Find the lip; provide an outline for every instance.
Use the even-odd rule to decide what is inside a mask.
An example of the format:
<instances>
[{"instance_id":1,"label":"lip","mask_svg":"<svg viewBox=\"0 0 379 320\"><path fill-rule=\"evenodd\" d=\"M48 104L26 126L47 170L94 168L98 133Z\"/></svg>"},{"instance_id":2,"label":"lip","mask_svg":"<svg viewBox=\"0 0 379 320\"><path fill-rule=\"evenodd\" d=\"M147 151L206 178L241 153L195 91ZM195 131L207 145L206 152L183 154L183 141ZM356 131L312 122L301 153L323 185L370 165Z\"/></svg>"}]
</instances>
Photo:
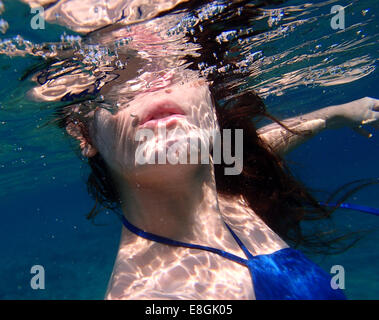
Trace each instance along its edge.
<instances>
[{"instance_id":1,"label":"lip","mask_svg":"<svg viewBox=\"0 0 379 320\"><path fill-rule=\"evenodd\" d=\"M181 107L175 103L169 100L165 100L150 105L144 112L138 127L155 127L160 123L164 123L167 125L179 121L185 117L185 113Z\"/></svg>"}]
</instances>

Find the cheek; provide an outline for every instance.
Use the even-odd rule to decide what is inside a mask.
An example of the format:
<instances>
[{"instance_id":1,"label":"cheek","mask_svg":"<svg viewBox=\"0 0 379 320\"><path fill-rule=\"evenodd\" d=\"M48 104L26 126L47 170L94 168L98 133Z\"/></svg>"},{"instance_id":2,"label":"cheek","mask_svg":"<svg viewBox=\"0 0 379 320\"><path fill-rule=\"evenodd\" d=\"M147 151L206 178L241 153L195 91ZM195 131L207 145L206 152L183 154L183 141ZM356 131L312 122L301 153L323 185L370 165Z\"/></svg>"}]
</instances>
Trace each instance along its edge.
<instances>
[{"instance_id":1,"label":"cheek","mask_svg":"<svg viewBox=\"0 0 379 320\"><path fill-rule=\"evenodd\" d=\"M217 118L215 110L209 89L202 87L197 94L198 97L196 102L195 100L193 104L197 106L193 110L193 117L199 127L202 129L210 131L211 130L216 130L218 127L217 122Z\"/></svg>"},{"instance_id":2,"label":"cheek","mask_svg":"<svg viewBox=\"0 0 379 320\"><path fill-rule=\"evenodd\" d=\"M184 109L188 115L189 121L197 127L207 130L214 128L216 122L216 117L210 90L209 90L208 86L195 83L191 83L180 86L174 87L173 92L169 96L176 102L184 107Z\"/></svg>"},{"instance_id":3,"label":"cheek","mask_svg":"<svg viewBox=\"0 0 379 320\"><path fill-rule=\"evenodd\" d=\"M198 112L199 122L199 126L202 132L203 138L209 147L212 150L215 137L220 134L216 113L211 94L208 88L202 88L204 89L201 102L199 105Z\"/></svg>"},{"instance_id":4,"label":"cheek","mask_svg":"<svg viewBox=\"0 0 379 320\"><path fill-rule=\"evenodd\" d=\"M200 127L206 130L214 130L218 127L217 123L217 119L215 111L210 101L204 101L201 105L199 109L200 125Z\"/></svg>"},{"instance_id":5,"label":"cheek","mask_svg":"<svg viewBox=\"0 0 379 320\"><path fill-rule=\"evenodd\" d=\"M101 155L110 167L118 172L125 170L133 164L135 144L133 137L133 128L127 115L121 113L114 116L105 113L106 111L98 114L95 118L92 134L93 134L95 146Z\"/></svg>"}]
</instances>

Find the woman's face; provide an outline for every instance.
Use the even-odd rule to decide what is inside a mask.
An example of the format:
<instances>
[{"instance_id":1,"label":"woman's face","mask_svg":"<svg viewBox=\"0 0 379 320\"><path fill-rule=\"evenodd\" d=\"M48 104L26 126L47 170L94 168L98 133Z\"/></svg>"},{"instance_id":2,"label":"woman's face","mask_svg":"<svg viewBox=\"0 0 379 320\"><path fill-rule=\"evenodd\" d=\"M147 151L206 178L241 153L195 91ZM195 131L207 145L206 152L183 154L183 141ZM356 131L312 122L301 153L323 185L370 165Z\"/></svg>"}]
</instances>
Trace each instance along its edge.
<instances>
[{"instance_id":1,"label":"woman's face","mask_svg":"<svg viewBox=\"0 0 379 320\"><path fill-rule=\"evenodd\" d=\"M179 84L173 84L155 91L138 94L128 105L120 106L116 114L112 115L108 110L98 108L95 112L93 121L90 125L89 130L92 143L110 167L120 175L126 178L148 167L158 169L160 164L199 164L201 160L199 154L201 143L208 149L208 153L200 156L209 158L210 137L217 131L217 121L209 88L203 80Z\"/></svg>"}]
</instances>

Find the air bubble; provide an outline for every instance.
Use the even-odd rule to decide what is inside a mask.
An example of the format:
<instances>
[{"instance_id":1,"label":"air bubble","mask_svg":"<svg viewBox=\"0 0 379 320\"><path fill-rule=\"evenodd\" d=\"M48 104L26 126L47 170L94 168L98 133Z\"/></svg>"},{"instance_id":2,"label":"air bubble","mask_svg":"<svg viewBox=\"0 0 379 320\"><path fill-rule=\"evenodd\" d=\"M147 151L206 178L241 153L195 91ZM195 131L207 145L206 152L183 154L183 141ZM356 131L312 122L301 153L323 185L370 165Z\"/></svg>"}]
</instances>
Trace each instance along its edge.
<instances>
[{"instance_id":1,"label":"air bubble","mask_svg":"<svg viewBox=\"0 0 379 320\"><path fill-rule=\"evenodd\" d=\"M9 26L8 22L1 18L0 21L0 31L4 34L5 34L9 27Z\"/></svg>"}]
</instances>

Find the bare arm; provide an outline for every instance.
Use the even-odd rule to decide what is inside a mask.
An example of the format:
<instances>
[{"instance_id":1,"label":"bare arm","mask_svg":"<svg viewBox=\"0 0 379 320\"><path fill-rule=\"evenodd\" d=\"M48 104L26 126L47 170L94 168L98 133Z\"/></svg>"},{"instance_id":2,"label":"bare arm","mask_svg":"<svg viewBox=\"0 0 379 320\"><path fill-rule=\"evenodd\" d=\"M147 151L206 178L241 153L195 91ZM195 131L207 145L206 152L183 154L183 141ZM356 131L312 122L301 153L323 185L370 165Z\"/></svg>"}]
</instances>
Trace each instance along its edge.
<instances>
[{"instance_id":1,"label":"bare arm","mask_svg":"<svg viewBox=\"0 0 379 320\"><path fill-rule=\"evenodd\" d=\"M274 123L266 126L258 130L258 135L279 154L284 154L289 152L301 144L313 137L324 129L337 129L346 126L351 127L358 132L370 138L370 135L361 126L365 124L369 124L379 130L379 100L367 97L344 104L328 107L297 117L286 119L281 122L294 132L290 132L278 124Z\"/></svg>"}]
</instances>

